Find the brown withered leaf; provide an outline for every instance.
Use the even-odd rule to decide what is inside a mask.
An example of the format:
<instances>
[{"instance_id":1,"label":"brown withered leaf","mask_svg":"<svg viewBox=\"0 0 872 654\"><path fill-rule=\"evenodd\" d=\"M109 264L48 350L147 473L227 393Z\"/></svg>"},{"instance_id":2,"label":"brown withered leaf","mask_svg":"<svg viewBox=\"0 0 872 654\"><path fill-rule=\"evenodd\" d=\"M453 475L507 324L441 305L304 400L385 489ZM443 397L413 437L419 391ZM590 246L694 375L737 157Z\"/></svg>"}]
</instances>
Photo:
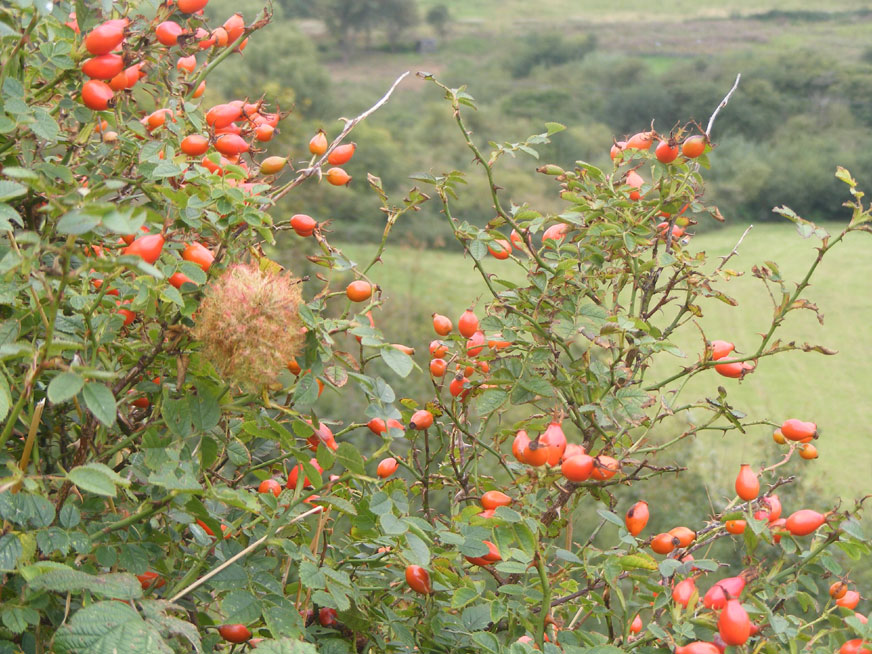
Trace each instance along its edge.
<instances>
[{"instance_id":1,"label":"brown withered leaf","mask_svg":"<svg viewBox=\"0 0 872 654\"><path fill-rule=\"evenodd\" d=\"M834 355L838 353L838 350L832 349L824 346L818 345L812 345L808 343L802 343L801 349L805 352L818 352L825 355Z\"/></svg>"},{"instance_id":2,"label":"brown withered leaf","mask_svg":"<svg viewBox=\"0 0 872 654\"><path fill-rule=\"evenodd\" d=\"M348 375L346 371L343 367L333 364L324 367L323 376L333 385L339 388L343 387L348 381Z\"/></svg>"},{"instance_id":3,"label":"brown withered leaf","mask_svg":"<svg viewBox=\"0 0 872 654\"><path fill-rule=\"evenodd\" d=\"M342 361L351 369L357 372L361 371L359 363L355 357L349 353L344 351L335 351L334 356Z\"/></svg>"},{"instance_id":4,"label":"brown withered leaf","mask_svg":"<svg viewBox=\"0 0 872 654\"><path fill-rule=\"evenodd\" d=\"M798 299L792 303L791 310L796 309L806 309L814 312L820 324L824 325L824 317L820 311L816 304L804 299Z\"/></svg>"}]
</instances>

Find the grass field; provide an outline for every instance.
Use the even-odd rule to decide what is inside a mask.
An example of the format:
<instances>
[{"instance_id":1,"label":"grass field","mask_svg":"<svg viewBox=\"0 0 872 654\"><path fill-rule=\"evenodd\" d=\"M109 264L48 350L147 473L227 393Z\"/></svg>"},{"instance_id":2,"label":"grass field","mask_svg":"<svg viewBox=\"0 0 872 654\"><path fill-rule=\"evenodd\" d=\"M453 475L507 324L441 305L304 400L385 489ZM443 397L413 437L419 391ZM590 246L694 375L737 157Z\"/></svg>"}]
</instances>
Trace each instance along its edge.
<instances>
[{"instance_id":1,"label":"grass field","mask_svg":"<svg viewBox=\"0 0 872 654\"><path fill-rule=\"evenodd\" d=\"M823 327L811 312L792 313L780 333L783 340L826 345L840 352L833 357L812 353L790 353L762 360L756 372L740 382L711 374L698 375L684 391L684 398L716 395L719 384L727 387L733 406L757 417L766 417L779 422L790 416L817 421L823 437L817 442L821 458L810 462L798 460L783 468L785 474L799 473L815 482L824 499L855 496L858 480L868 480L872 471L872 450L865 441L872 436L872 404L868 400L872 354L872 301L872 258L868 254L872 245L866 235L856 234L832 251L820 266L807 296L826 314ZM761 282L750 275L751 266L769 260L778 262L786 280L799 280L815 256L815 241L801 239L791 225L754 226L729 266L745 274L724 286L724 290L739 301L737 308L712 300L699 322L709 339L719 338L733 341L741 351L751 352L768 327L773 308ZM410 326L428 325L430 312L437 311L456 316L472 303L485 301L484 286L469 260L456 251L424 251L392 246L373 276L384 288L393 316L402 316L403 325L394 325L399 334L418 332ZM769 429L761 428L746 435L732 434L726 438L708 436L698 439L695 452L709 461L714 482L729 483L740 460L760 464L771 439ZM741 225L696 237L688 247L707 251L716 265L719 257L729 252L742 233ZM670 361L658 373L666 375L697 356L700 345L698 330L687 329L675 340L689 358ZM358 261L371 256L375 246L348 245L343 249ZM512 264L488 260L488 269ZM426 352L426 342L409 343Z\"/></svg>"}]
</instances>

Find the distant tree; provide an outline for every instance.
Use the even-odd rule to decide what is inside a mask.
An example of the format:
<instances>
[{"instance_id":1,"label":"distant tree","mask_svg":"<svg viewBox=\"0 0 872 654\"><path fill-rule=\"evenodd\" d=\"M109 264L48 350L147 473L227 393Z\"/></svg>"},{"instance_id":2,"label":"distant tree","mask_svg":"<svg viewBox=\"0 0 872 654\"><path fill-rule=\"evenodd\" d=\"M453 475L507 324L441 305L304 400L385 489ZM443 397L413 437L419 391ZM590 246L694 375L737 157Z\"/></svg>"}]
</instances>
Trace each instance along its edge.
<instances>
[{"instance_id":1,"label":"distant tree","mask_svg":"<svg viewBox=\"0 0 872 654\"><path fill-rule=\"evenodd\" d=\"M392 51L399 40L408 29L417 25L420 19L417 5L415 0L378 0L378 6L376 18L376 23L384 27Z\"/></svg>"},{"instance_id":2,"label":"distant tree","mask_svg":"<svg viewBox=\"0 0 872 654\"><path fill-rule=\"evenodd\" d=\"M449 11L445 5L440 4L434 6L429 9L426 15L426 21L439 35L439 36L444 38L446 33L448 24L451 19Z\"/></svg>"},{"instance_id":3,"label":"distant tree","mask_svg":"<svg viewBox=\"0 0 872 654\"><path fill-rule=\"evenodd\" d=\"M355 32L370 29L373 14L377 0L317 0L315 7L315 14L322 19L330 32L337 40L342 51L343 59L347 62L353 49Z\"/></svg>"},{"instance_id":4,"label":"distant tree","mask_svg":"<svg viewBox=\"0 0 872 654\"><path fill-rule=\"evenodd\" d=\"M278 0L277 4L281 7L286 18L311 18L317 15L312 2L308 0Z\"/></svg>"},{"instance_id":5,"label":"distant tree","mask_svg":"<svg viewBox=\"0 0 872 654\"><path fill-rule=\"evenodd\" d=\"M392 49L402 35L404 31L418 23L419 17L416 0L317 0L315 7L315 14L321 18L339 43L343 53L343 59L347 61L354 47L354 38L357 33L363 33L366 47L370 46L373 31L380 28L384 29Z\"/></svg>"}]
</instances>

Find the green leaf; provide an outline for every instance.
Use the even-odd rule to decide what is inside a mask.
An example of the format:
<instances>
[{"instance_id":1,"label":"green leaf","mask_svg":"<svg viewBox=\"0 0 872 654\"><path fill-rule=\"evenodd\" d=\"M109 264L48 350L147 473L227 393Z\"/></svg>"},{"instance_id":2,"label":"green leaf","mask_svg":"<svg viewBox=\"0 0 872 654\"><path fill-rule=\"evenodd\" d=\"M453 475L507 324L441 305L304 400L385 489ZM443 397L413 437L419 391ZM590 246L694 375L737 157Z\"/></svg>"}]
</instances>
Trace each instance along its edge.
<instances>
[{"instance_id":1,"label":"green leaf","mask_svg":"<svg viewBox=\"0 0 872 654\"><path fill-rule=\"evenodd\" d=\"M486 651L491 652L498 652L502 651L499 641L496 636L486 631L479 631L471 634L472 640Z\"/></svg>"},{"instance_id":2,"label":"green leaf","mask_svg":"<svg viewBox=\"0 0 872 654\"><path fill-rule=\"evenodd\" d=\"M408 529L408 525L394 516L392 513L387 513L379 516L379 522L381 527L385 534L394 535L399 535L405 533Z\"/></svg>"},{"instance_id":3,"label":"green leaf","mask_svg":"<svg viewBox=\"0 0 872 654\"><path fill-rule=\"evenodd\" d=\"M114 652L123 652L127 654L172 654L172 651L163 639L156 627L144 621L136 610L126 604L112 601L105 601L90 605L76 612L68 623L57 631L54 640L54 651L58 654L108 654Z\"/></svg>"},{"instance_id":4,"label":"green leaf","mask_svg":"<svg viewBox=\"0 0 872 654\"><path fill-rule=\"evenodd\" d=\"M312 405L318 397L318 386L317 381L314 375L310 373L302 376L298 379L293 395L293 402L295 406L304 409Z\"/></svg>"},{"instance_id":5,"label":"green leaf","mask_svg":"<svg viewBox=\"0 0 872 654\"><path fill-rule=\"evenodd\" d=\"M9 412L12 402L10 389L6 377L2 374L0 374L0 420L4 420Z\"/></svg>"},{"instance_id":6,"label":"green leaf","mask_svg":"<svg viewBox=\"0 0 872 654\"><path fill-rule=\"evenodd\" d=\"M190 395L188 398L189 409L194 428L198 431L207 431L217 426L220 419L220 409L216 397L205 389L200 389L196 395Z\"/></svg>"},{"instance_id":7,"label":"green leaf","mask_svg":"<svg viewBox=\"0 0 872 654\"><path fill-rule=\"evenodd\" d=\"M461 587L454 591L452 598L451 607L454 609L462 608L471 602L479 598L480 594L475 589L467 587Z\"/></svg>"},{"instance_id":8,"label":"green leaf","mask_svg":"<svg viewBox=\"0 0 872 654\"><path fill-rule=\"evenodd\" d=\"M189 641L197 654L203 654L202 645L198 628L193 624L166 614L168 610L174 609L178 610L179 607L165 600L143 600L140 604L147 621L153 623L173 635L180 635Z\"/></svg>"},{"instance_id":9,"label":"green leaf","mask_svg":"<svg viewBox=\"0 0 872 654\"><path fill-rule=\"evenodd\" d=\"M142 588L136 577L128 573L108 573L100 575L91 575L75 569L55 563L52 567L40 573L37 566L29 566L21 572L25 579L29 577L28 586L34 590L43 590L61 593L86 591L113 599L130 600L137 599L142 596Z\"/></svg>"},{"instance_id":10,"label":"green leaf","mask_svg":"<svg viewBox=\"0 0 872 654\"><path fill-rule=\"evenodd\" d=\"M47 391L48 399L54 404L60 404L76 396L81 390L84 385L84 379L76 373L67 371L55 376L49 384Z\"/></svg>"},{"instance_id":11,"label":"green leaf","mask_svg":"<svg viewBox=\"0 0 872 654\"><path fill-rule=\"evenodd\" d=\"M624 527L624 521L618 516L614 513L605 509L601 508L597 510L597 514L605 520L620 527Z\"/></svg>"},{"instance_id":12,"label":"green leaf","mask_svg":"<svg viewBox=\"0 0 872 654\"><path fill-rule=\"evenodd\" d=\"M668 578L673 576L677 569L681 567L682 563L675 559L664 559L659 564L658 568L661 576Z\"/></svg>"},{"instance_id":13,"label":"green leaf","mask_svg":"<svg viewBox=\"0 0 872 654\"><path fill-rule=\"evenodd\" d=\"M468 250L473 259L480 261L487 255L487 243L479 239L477 239L470 242Z\"/></svg>"},{"instance_id":14,"label":"green leaf","mask_svg":"<svg viewBox=\"0 0 872 654\"><path fill-rule=\"evenodd\" d=\"M39 613L30 607L11 606L11 607L4 609L0 617L4 625L12 632L18 634L23 633L29 625L35 625L39 623L40 617Z\"/></svg>"},{"instance_id":15,"label":"green leaf","mask_svg":"<svg viewBox=\"0 0 872 654\"><path fill-rule=\"evenodd\" d=\"M414 367L414 363L410 356L390 346L381 349L380 355L386 364L395 372L403 378L407 377Z\"/></svg>"},{"instance_id":16,"label":"green leaf","mask_svg":"<svg viewBox=\"0 0 872 654\"><path fill-rule=\"evenodd\" d=\"M110 428L115 424L116 416L116 402L111 390L104 384L96 382L87 382L84 387L83 394L86 405L99 422Z\"/></svg>"},{"instance_id":17,"label":"green leaf","mask_svg":"<svg viewBox=\"0 0 872 654\"><path fill-rule=\"evenodd\" d=\"M226 622L231 623L251 623L259 619L261 614L260 605L256 597L249 592L244 590L234 590L227 594L222 601L221 607L225 615Z\"/></svg>"},{"instance_id":18,"label":"green leaf","mask_svg":"<svg viewBox=\"0 0 872 654\"><path fill-rule=\"evenodd\" d=\"M24 195L27 193L27 187L19 183L7 180L0 180L0 202L4 202Z\"/></svg>"},{"instance_id":19,"label":"green leaf","mask_svg":"<svg viewBox=\"0 0 872 654\"><path fill-rule=\"evenodd\" d=\"M272 634L276 636L281 636L300 637L303 632L302 621L299 614L292 607L288 608L276 606L266 606L263 610L263 614L266 625ZM261 646L266 642L276 642L274 641L262 641Z\"/></svg>"},{"instance_id":20,"label":"green leaf","mask_svg":"<svg viewBox=\"0 0 872 654\"><path fill-rule=\"evenodd\" d=\"M364 462L359 449L350 443L346 442L341 442L335 452L336 460L347 469L353 473L362 475L365 474Z\"/></svg>"},{"instance_id":21,"label":"green leaf","mask_svg":"<svg viewBox=\"0 0 872 654\"><path fill-rule=\"evenodd\" d=\"M227 455L233 465L240 466L250 464L250 453L243 443L237 439L232 439L227 443L226 450Z\"/></svg>"},{"instance_id":22,"label":"green leaf","mask_svg":"<svg viewBox=\"0 0 872 654\"><path fill-rule=\"evenodd\" d=\"M33 109L34 122L30 124L30 128L38 137L47 141L57 141L60 129L58 124L45 108L41 107L37 107Z\"/></svg>"},{"instance_id":23,"label":"green leaf","mask_svg":"<svg viewBox=\"0 0 872 654\"><path fill-rule=\"evenodd\" d=\"M491 622L489 605L485 604L481 604L468 607L461 613L461 621L464 627L468 631L478 631L486 628Z\"/></svg>"},{"instance_id":24,"label":"green leaf","mask_svg":"<svg viewBox=\"0 0 872 654\"><path fill-rule=\"evenodd\" d=\"M841 529L847 534L861 541L865 541L866 537L860 524L856 519L852 518L844 521L840 524Z\"/></svg>"},{"instance_id":25,"label":"green leaf","mask_svg":"<svg viewBox=\"0 0 872 654\"><path fill-rule=\"evenodd\" d=\"M173 303L180 307L185 307L185 302L179 290L172 286L166 286L161 289L160 295L162 299Z\"/></svg>"},{"instance_id":26,"label":"green leaf","mask_svg":"<svg viewBox=\"0 0 872 654\"><path fill-rule=\"evenodd\" d=\"M484 392L478 400L477 407L480 415L485 415L499 409L508 397L507 391L497 389L491 389Z\"/></svg>"},{"instance_id":27,"label":"green leaf","mask_svg":"<svg viewBox=\"0 0 872 654\"><path fill-rule=\"evenodd\" d=\"M8 533L0 537L0 571L5 571L9 572L14 571L23 551L22 545L17 535Z\"/></svg>"},{"instance_id":28,"label":"green leaf","mask_svg":"<svg viewBox=\"0 0 872 654\"><path fill-rule=\"evenodd\" d=\"M326 588L326 579L320 568L308 561L301 561L299 568L299 578L304 587L314 590Z\"/></svg>"},{"instance_id":29,"label":"green leaf","mask_svg":"<svg viewBox=\"0 0 872 654\"><path fill-rule=\"evenodd\" d=\"M64 234L81 235L90 231L100 224L100 217L96 215L83 213L77 210L72 210L60 218L57 225L57 232Z\"/></svg>"},{"instance_id":30,"label":"green leaf","mask_svg":"<svg viewBox=\"0 0 872 654\"><path fill-rule=\"evenodd\" d=\"M105 228L117 234L138 234L145 220L145 213L140 211L136 212L130 208L123 210L113 209L103 216L102 223Z\"/></svg>"},{"instance_id":31,"label":"green leaf","mask_svg":"<svg viewBox=\"0 0 872 654\"><path fill-rule=\"evenodd\" d=\"M11 229L11 223L14 223L20 226L23 226L23 221L19 213L9 205L5 204L0 204L0 224L4 225L4 229Z\"/></svg>"},{"instance_id":32,"label":"green leaf","mask_svg":"<svg viewBox=\"0 0 872 654\"><path fill-rule=\"evenodd\" d=\"M161 408L161 414L171 432L177 436L184 437L190 435L192 427L190 408L187 398L170 399L166 396Z\"/></svg>"},{"instance_id":33,"label":"green leaf","mask_svg":"<svg viewBox=\"0 0 872 654\"><path fill-rule=\"evenodd\" d=\"M354 505L350 502L341 498L333 496L322 496L319 500L320 503L328 504L342 512L351 515L357 515L357 511Z\"/></svg>"},{"instance_id":34,"label":"green leaf","mask_svg":"<svg viewBox=\"0 0 872 654\"><path fill-rule=\"evenodd\" d=\"M112 497L116 496L116 484L126 487L130 485L130 481L119 476L114 470L103 464L95 462L91 462L74 468L67 473L67 478L82 490L105 496Z\"/></svg>"}]
</instances>

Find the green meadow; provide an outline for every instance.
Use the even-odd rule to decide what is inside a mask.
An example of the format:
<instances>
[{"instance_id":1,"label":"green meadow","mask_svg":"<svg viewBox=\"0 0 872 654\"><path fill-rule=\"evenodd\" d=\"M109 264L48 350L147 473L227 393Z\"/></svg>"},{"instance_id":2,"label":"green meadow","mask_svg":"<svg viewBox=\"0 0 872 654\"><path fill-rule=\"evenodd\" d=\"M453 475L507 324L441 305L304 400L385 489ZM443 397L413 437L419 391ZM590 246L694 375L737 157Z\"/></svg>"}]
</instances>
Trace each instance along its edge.
<instances>
[{"instance_id":1,"label":"green meadow","mask_svg":"<svg viewBox=\"0 0 872 654\"><path fill-rule=\"evenodd\" d=\"M872 342L867 335L872 320L872 259L868 255L869 242L865 234L854 234L831 251L821 263L806 296L819 307L824 319L822 326L812 311L793 312L779 333L782 341L823 345L839 352L829 357L818 353L791 352L761 359L755 372L741 381L721 377L713 371L695 376L682 391L682 399L716 396L718 385L728 389L730 403L738 410L779 423L790 416L816 421L822 434L817 444L820 455L815 461L794 460L783 468L785 474L801 474L831 499L840 496L853 497L859 481L868 479L872 470L872 449L865 443L872 435L872 407L868 393ZM456 318L468 306L485 300L482 283L470 260L452 249L413 249L394 242L372 276L383 288L386 304L378 325L394 338L417 348L419 365L426 371L429 317L434 310ZM792 225L767 224L753 226L727 267L741 274L720 287L739 303L735 307L711 299L697 323L709 339L731 340L741 352L752 352L772 320L773 304L762 282L751 275L752 266L777 261L789 291L815 258L817 241L800 237ZM715 487L728 487L739 462L747 461L756 465L772 460L771 429L758 426L744 435L732 431L725 437L710 432L695 439L694 455L710 462L708 473ZM667 355L648 379L668 376L697 358L702 348L699 329L690 325L679 333L674 342L686 355L684 359ZM695 236L687 247L708 252L713 266L734 247L746 226L737 225ZM374 254L376 245L348 245L342 248L353 260L367 260ZM514 265L491 259L485 262L489 272ZM520 280L522 275L512 270L507 277ZM827 228L837 234L838 224ZM758 447L762 439L768 448Z\"/></svg>"}]
</instances>

